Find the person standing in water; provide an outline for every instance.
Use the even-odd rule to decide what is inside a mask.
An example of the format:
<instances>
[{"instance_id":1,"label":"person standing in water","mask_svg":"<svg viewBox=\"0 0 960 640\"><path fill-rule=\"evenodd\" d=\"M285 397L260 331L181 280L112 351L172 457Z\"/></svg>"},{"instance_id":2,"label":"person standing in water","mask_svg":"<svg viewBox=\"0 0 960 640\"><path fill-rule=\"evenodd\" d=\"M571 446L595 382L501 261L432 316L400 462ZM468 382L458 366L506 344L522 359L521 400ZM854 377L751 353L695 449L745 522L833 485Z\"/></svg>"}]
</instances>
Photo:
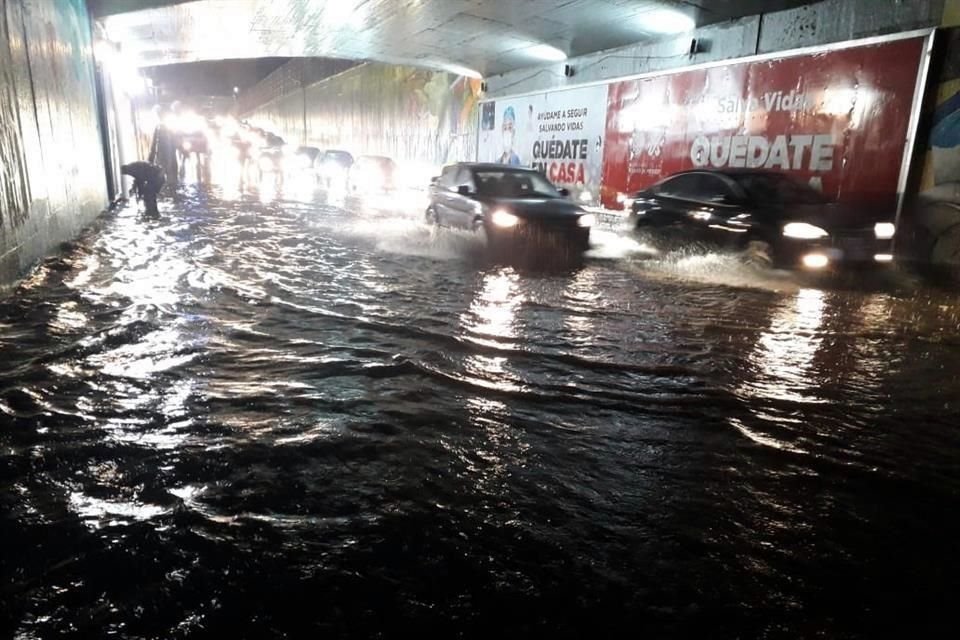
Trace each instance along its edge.
<instances>
[{"instance_id":1,"label":"person standing in water","mask_svg":"<svg viewBox=\"0 0 960 640\"><path fill-rule=\"evenodd\" d=\"M516 135L516 115L513 107L507 107L504 112L502 126L502 135L503 153L498 160L499 164L504 164L514 166L521 166L522 164L520 157L514 150Z\"/></svg>"},{"instance_id":2,"label":"person standing in water","mask_svg":"<svg viewBox=\"0 0 960 640\"><path fill-rule=\"evenodd\" d=\"M121 166L121 174L131 176L135 181L129 194L136 196L138 202L143 201L146 215L153 217L159 216L157 201L157 196L165 182L165 176L162 168L148 162L138 161Z\"/></svg>"},{"instance_id":3,"label":"person standing in water","mask_svg":"<svg viewBox=\"0 0 960 640\"><path fill-rule=\"evenodd\" d=\"M153 135L148 161L163 168L164 173L175 186L179 174L178 161L178 135L171 125L174 115L169 109L158 109L158 123Z\"/></svg>"}]
</instances>

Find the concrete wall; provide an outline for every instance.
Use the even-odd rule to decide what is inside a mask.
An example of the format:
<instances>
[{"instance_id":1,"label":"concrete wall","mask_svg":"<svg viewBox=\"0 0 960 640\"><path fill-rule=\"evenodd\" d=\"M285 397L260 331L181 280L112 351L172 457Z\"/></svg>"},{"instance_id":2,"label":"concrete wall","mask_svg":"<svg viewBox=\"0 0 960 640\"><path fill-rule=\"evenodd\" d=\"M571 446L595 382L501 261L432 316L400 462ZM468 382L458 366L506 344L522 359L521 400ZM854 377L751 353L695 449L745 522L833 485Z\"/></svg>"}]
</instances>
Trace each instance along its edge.
<instances>
[{"instance_id":1,"label":"concrete wall","mask_svg":"<svg viewBox=\"0 0 960 640\"><path fill-rule=\"evenodd\" d=\"M435 165L457 160L474 158L476 147L477 110L481 83L447 73L399 66L367 63L273 100L245 115L254 123L274 131L291 143L348 150L355 155L370 154L386 155L403 162L419 162Z\"/></svg>"},{"instance_id":2,"label":"concrete wall","mask_svg":"<svg viewBox=\"0 0 960 640\"><path fill-rule=\"evenodd\" d=\"M97 118L90 22L83 0L0 0L0 160L0 290L9 287L29 266L70 238L99 214L107 203L104 161Z\"/></svg>"},{"instance_id":3,"label":"concrete wall","mask_svg":"<svg viewBox=\"0 0 960 640\"><path fill-rule=\"evenodd\" d=\"M493 98L608 80L631 75L675 69L693 65L883 34L939 26L945 0L828 0L795 9L749 17L700 29L693 33L651 44L638 45L600 52L541 67L520 70L487 78L488 91L485 97ZM704 51L693 55L689 54L691 39L697 39ZM572 66L576 74L569 78L564 75L564 64Z\"/></svg>"}]
</instances>

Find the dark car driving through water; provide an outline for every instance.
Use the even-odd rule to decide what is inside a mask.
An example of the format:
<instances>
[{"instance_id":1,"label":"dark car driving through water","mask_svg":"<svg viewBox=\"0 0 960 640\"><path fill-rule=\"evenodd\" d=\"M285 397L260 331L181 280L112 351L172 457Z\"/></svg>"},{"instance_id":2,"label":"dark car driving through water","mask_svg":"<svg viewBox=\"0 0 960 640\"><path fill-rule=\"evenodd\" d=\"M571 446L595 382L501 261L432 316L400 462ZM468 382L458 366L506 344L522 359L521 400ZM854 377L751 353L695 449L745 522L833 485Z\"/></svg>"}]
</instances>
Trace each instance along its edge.
<instances>
[{"instance_id":1,"label":"dark car driving through water","mask_svg":"<svg viewBox=\"0 0 960 640\"><path fill-rule=\"evenodd\" d=\"M328 150L323 153L318 162L317 170L321 185L327 189L344 190L347 185L350 170L354 163L354 158L351 153L341 150Z\"/></svg>"},{"instance_id":2,"label":"dark car driving through water","mask_svg":"<svg viewBox=\"0 0 960 640\"><path fill-rule=\"evenodd\" d=\"M485 232L490 247L525 246L563 248L582 252L588 248L590 231L596 217L568 199L566 190L559 189L540 173L531 169L494 164L458 163L444 168L442 175L435 179L431 188L430 202L426 214L427 222L441 226Z\"/></svg>"},{"instance_id":3,"label":"dark car driving through water","mask_svg":"<svg viewBox=\"0 0 960 640\"><path fill-rule=\"evenodd\" d=\"M635 195L628 219L630 226L665 248L700 246L744 250L778 267L817 270L840 264L887 264L893 262L892 241L896 230L892 212L856 208L831 202L810 186L777 172L755 170L695 171L677 173Z\"/></svg>"}]
</instances>

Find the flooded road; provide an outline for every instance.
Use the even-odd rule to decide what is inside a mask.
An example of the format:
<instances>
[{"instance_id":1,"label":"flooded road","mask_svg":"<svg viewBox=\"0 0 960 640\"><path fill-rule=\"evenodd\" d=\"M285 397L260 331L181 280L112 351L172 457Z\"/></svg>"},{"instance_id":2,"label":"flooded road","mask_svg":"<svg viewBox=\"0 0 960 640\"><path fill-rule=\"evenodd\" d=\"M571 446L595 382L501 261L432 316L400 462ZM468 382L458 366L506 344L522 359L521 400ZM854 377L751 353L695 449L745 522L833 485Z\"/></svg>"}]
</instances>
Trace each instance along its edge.
<instances>
[{"instance_id":1,"label":"flooded road","mask_svg":"<svg viewBox=\"0 0 960 640\"><path fill-rule=\"evenodd\" d=\"M582 267L542 274L489 264L475 238L428 230L412 219L359 216L266 193L256 197L188 189L154 222L129 209L109 216L0 303L0 576L0 637L398 637L411 631L444 637L605 637L859 637L951 629L960 582L960 298L899 278L865 289L803 282L790 275L763 273L714 256L650 262L611 232L597 234L598 245Z\"/></svg>"}]
</instances>

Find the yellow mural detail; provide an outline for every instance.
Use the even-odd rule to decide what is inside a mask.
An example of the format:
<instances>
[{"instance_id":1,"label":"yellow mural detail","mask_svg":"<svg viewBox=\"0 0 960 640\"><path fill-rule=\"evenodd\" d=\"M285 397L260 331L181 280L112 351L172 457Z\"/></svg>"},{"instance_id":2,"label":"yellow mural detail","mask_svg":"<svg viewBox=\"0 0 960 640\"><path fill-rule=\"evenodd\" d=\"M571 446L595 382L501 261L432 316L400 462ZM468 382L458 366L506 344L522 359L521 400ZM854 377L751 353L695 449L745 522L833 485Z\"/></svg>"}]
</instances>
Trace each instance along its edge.
<instances>
[{"instance_id":1,"label":"yellow mural detail","mask_svg":"<svg viewBox=\"0 0 960 640\"><path fill-rule=\"evenodd\" d=\"M944 9L941 26L945 27L960 26L960 0L945 0Z\"/></svg>"},{"instance_id":2,"label":"yellow mural detail","mask_svg":"<svg viewBox=\"0 0 960 640\"><path fill-rule=\"evenodd\" d=\"M956 184L960 179L960 165L957 161L958 152L953 140L945 141L953 136L945 135L946 122L929 131L929 145L924 156L920 187L920 193L930 195L939 184ZM948 71L937 82L937 94L936 103L939 109L947 108L948 101L956 102L956 98L960 93L960 78L950 77L956 73L948 70L953 65L947 64ZM960 0L945 0L941 23L942 28L960 27ZM957 39L951 36L946 55L948 60L956 57ZM940 114L937 119L946 119L945 114Z\"/></svg>"}]
</instances>

